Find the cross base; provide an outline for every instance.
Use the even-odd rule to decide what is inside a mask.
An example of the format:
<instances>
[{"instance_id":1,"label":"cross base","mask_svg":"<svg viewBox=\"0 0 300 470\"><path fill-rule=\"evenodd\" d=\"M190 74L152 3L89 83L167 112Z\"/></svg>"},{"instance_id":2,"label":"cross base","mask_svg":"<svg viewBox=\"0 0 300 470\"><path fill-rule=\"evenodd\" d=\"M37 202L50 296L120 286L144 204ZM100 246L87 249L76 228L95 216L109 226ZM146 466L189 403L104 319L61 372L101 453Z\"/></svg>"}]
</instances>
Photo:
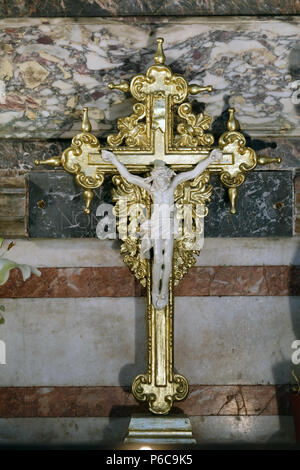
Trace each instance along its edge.
<instances>
[{"instance_id":1,"label":"cross base","mask_svg":"<svg viewBox=\"0 0 300 470\"><path fill-rule=\"evenodd\" d=\"M190 445L195 445L196 441L193 435L190 420L186 415L161 416L138 414L132 415L129 425L128 433L124 440L124 444L152 444L161 445L165 444Z\"/></svg>"},{"instance_id":2,"label":"cross base","mask_svg":"<svg viewBox=\"0 0 300 470\"><path fill-rule=\"evenodd\" d=\"M140 374L135 379L132 386L133 394L138 401L148 401L150 411L155 414L167 414L171 409L174 400L177 401L183 400L188 394L188 383L186 378L179 374L174 374L172 382L168 381L163 383L159 386L154 380L148 381L148 377L144 374Z\"/></svg>"}]
</instances>

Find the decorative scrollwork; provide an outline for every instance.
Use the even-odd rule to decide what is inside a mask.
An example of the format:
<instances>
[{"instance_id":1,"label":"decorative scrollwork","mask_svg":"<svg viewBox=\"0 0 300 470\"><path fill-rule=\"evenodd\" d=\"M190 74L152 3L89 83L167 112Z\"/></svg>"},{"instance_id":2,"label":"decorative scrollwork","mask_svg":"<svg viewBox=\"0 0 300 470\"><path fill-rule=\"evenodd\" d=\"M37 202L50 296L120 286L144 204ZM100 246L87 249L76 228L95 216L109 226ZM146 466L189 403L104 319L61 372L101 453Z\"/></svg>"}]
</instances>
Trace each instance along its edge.
<instances>
[{"instance_id":1,"label":"decorative scrollwork","mask_svg":"<svg viewBox=\"0 0 300 470\"><path fill-rule=\"evenodd\" d=\"M120 250L123 260L130 270L141 283L144 287L146 286L147 266L147 261L141 258L140 253L140 242L139 240L128 237L123 243Z\"/></svg>"},{"instance_id":2,"label":"decorative scrollwork","mask_svg":"<svg viewBox=\"0 0 300 470\"><path fill-rule=\"evenodd\" d=\"M94 189L100 187L104 180L104 175L100 168L96 166L89 166L89 152L100 152L100 144L97 138L93 134L87 133L80 133L73 138L71 146L62 153L61 164L66 171L72 174L76 174L76 182L85 189Z\"/></svg>"},{"instance_id":3,"label":"decorative scrollwork","mask_svg":"<svg viewBox=\"0 0 300 470\"><path fill-rule=\"evenodd\" d=\"M147 394L144 393L144 385L148 383L146 374L138 374L140 375L136 376L132 384L132 392L136 399L140 401L146 401L147 399Z\"/></svg>"},{"instance_id":4,"label":"decorative scrollwork","mask_svg":"<svg viewBox=\"0 0 300 470\"><path fill-rule=\"evenodd\" d=\"M129 148L134 148L138 150L144 150L150 147L149 136L147 136L147 128L145 122L138 122L145 117L146 113L146 108L144 104L140 103L135 103L133 107L133 114L129 116L120 118L118 120L118 125L117 125L119 132L116 136L112 134L108 136L107 141L108 145L114 149L120 147L125 139L125 146Z\"/></svg>"},{"instance_id":5,"label":"decorative scrollwork","mask_svg":"<svg viewBox=\"0 0 300 470\"><path fill-rule=\"evenodd\" d=\"M183 376L179 374L174 374L174 382L177 386L176 389L176 393L173 398L173 399L178 401L182 400L187 396L189 388L187 379Z\"/></svg>"},{"instance_id":6,"label":"decorative scrollwork","mask_svg":"<svg viewBox=\"0 0 300 470\"><path fill-rule=\"evenodd\" d=\"M94 176L90 176L86 175L83 171L78 173L75 178L76 182L81 186L88 189L93 189L98 187L102 185L104 181L104 174L98 169L97 169Z\"/></svg>"},{"instance_id":7,"label":"decorative scrollwork","mask_svg":"<svg viewBox=\"0 0 300 470\"><path fill-rule=\"evenodd\" d=\"M244 136L241 132L235 130L233 131L227 131L222 134L219 139L219 144L220 148L224 148L228 145L233 143L237 145L239 149L241 155L243 155L245 150L244 148L246 145L246 140Z\"/></svg>"},{"instance_id":8,"label":"decorative scrollwork","mask_svg":"<svg viewBox=\"0 0 300 470\"><path fill-rule=\"evenodd\" d=\"M202 173L196 178L190 181L178 185L175 191L174 198L176 204L204 204L210 201L210 199L213 189L212 185L208 184L210 179L210 174L208 170L207 170Z\"/></svg>"},{"instance_id":9,"label":"decorative scrollwork","mask_svg":"<svg viewBox=\"0 0 300 470\"><path fill-rule=\"evenodd\" d=\"M82 146L83 144L88 145L94 149L98 148L100 145L98 140L97 137L90 133L80 133L82 134L77 134L72 140L71 149L72 147L73 151L76 155L80 155L82 152Z\"/></svg>"},{"instance_id":10,"label":"decorative scrollwork","mask_svg":"<svg viewBox=\"0 0 300 470\"><path fill-rule=\"evenodd\" d=\"M208 147L212 146L214 142L214 138L212 134L206 132L210 127L212 121L211 117L202 113L197 115L192 112L192 107L190 103L182 103L178 109L178 115L186 122L180 122L177 126L177 130L178 134L174 136L174 146L178 148L191 148Z\"/></svg>"},{"instance_id":11,"label":"decorative scrollwork","mask_svg":"<svg viewBox=\"0 0 300 470\"><path fill-rule=\"evenodd\" d=\"M146 200L147 196L145 190L129 183L119 175L114 175L112 180L115 187L112 192L112 198L115 203L114 212L118 219L117 225L120 237L123 241L121 248L121 254L124 262L135 276L139 280L143 286L146 286L147 278L147 260L141 257L141 239L135 236L128 235L127 216L130 212L131 207L134 205L141 205L146 207ZM120 220L124 219L126 216L126 226L120 225Z\"/></svg>"},{"instance_id":12,"label":"decorative scrollwork","mask_svg":"<svg viewBox=\"0 0 300 470\"><path fill-rule=\"evenodd\" d=\"M220 175L220 179L223 184L228 187L237 187L241 185L245 180L245 174L241 173L235 174L237 175L232 175L228 172L224 172Z\"/></svg>"},{"instance_id":13,"label":"decorative scrollwork","mask_svg":"<svg viewBox=\"0 0 300 470\"><path fill-rule=\"evenodd\" d=\"M197 256L200 254L200 250L186 250L183 244L183 240L179 240L174 243L173 262L173 268L174 286L178 285L180 281L192 266L195 264L196 260L195 256Z\"/></svg>"},{"instance_id":14,"label":"decorative scrollwork","mask_svg":"<svg viewBox=\"0 0 300 470\"><path fill-rule=\"evenodd\" d=\"M176 188L174 197L177 211L177 216L182 219L185 205L192 205L192 232L182 233L181 237L175 241L174 245L173 266L174 285L178 285L179 282L192 266L195 264L196 260L195 256L199 255L200 250L195 249L191 249L195 241L195 235L198 229L198 225L197 221L200 217L204 217L209 213L205 203L209 202L213 189L212 185L208 184L210 176L209 171L205 171L195 179L181 184Z\"/></svg>"},{"instance_id":15,"label":"decorative scrollwork","mask_svg":"<svg viewBox=\"0 0 300 470\"><path fill-rule=\"evenodd\" d=\"M146 75L140 74L136 76L132 79L130 89L133 97L139 101L144 102L149 95L153 95L157 98L171 95L174 104L179 104L185 99L188 93L188 85L184 77L178 74L173 74L171 70L165 65L152 65L147 71Z\"/></svg>"},{"instance_id":16,"label":"decorative scrollwork","mask_svg":"<svg viewBox=\"0 0 300 470\"><path fill-rule=\"evenodd\" d=\"M139 374L134 380L132 387L132 392L136 399L143 402L147 400L149 404L149 409L156 414L167 414L172 407L174 401L182 401L187 395L189 389L187 379L183 376L178 374L174 374L172 381L168 382L165 386L157 387L150 381L146 374Z\"/></svg>"}]
</instances>

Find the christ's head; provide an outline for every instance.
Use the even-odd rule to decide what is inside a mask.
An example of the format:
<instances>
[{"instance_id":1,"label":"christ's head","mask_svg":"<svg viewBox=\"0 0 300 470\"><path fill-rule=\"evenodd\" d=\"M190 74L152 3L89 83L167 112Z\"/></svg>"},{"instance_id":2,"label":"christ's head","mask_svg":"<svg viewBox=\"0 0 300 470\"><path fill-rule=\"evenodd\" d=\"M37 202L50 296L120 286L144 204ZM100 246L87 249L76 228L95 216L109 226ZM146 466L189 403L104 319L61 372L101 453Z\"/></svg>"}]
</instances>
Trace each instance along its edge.
<instances>
[{"instance_id":1,"label":"christ's head","mask_svg":"<svg viewBox=\"0 0 300 470\"><path fill-rule=\"evenodd\" d=\"M155 168L151 171L151 175L147 180L148 182L152 182L152 186L155 190L162 191L168 189L171 183L172 178L175 174L175 172L164 164L164 162L155 160Z\"/></svg>"}]
</instances>

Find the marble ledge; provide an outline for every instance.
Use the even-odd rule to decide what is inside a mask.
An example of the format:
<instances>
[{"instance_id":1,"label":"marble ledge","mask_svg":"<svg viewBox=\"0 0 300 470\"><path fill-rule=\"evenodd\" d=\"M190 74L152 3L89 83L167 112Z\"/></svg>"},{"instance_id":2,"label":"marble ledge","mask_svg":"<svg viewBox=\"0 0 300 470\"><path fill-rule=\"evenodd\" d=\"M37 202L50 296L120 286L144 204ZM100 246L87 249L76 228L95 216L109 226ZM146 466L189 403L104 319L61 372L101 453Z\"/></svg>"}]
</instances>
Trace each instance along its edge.
<instances>
[{"instance_id":1,"label":"marble ledge","mask_svg":"<svg viewBox=\"0 0 300 470\"><path fill-rule=\"evenodd\" d=\"M164 36L167 62L174 72L183 74L189 81L214 85L216 91L209 95L205 94L193 100L196 113L204 106L207 113L213 117L213 129L217 133L223 130L223 110L230 105L236 107L238 117L245 132L253 136L300 136L297 92L299 73L299 17L254 19L250 18L174 18L163 20L121 18L115 19L93 18L57 18L0 20L1 59L0 76L1 84L0 99L0 138L43 138L72 137L80 128L79 115L83 106L89 106L91 119L95 133L104 137L115 130L117 118L130 114L133 100L117 91L108 91L107 84L111 81L128 80L136 74L143 72L152 63L155 49L155 37Z\"/></svg>"},{"instance_id":2,"label":"marble ledge","mask_svg":"<svg viewBox=\"0 0 300 470\"><path fill-rule=\"evenodd\" d=\"M25 418L38 417L42 418L59 417L122 417L129 416L133 413L146 411L146 407L137 403L132 394L129 387L105 387L101 386L95 387L60 387L51 386L47 387L0 387L0 418ZM290 415L291 413L288 396L288 385L233 385L229 386L203 385L193 385L187 398L184 402L175 404L176 409L191 416L263 416Z\"/></svg>"},{"instance_id":3,"label":"marble ledge","mask_svg":"<svg viewBox=\"0 0 300 470\"><path fill-rule=\"evenodd\" d=\"M41 277L33 276L24 283L19 270L12 270L10 277L6 284L0 287L0 298L76 298L117 297L136 297L145 296L145 290L129 271L127 267L112 267L60 268L40 268ZM192 267L175 289L175 295L188 297L217 296L300 296L300 266L211 266L203 267Z\"/></svg>"},{"instance_id":4,"label":"marble ledge","mask_svg":"<svg viewBox=\"0 0 300 470\"><path fill-rule=\"evenodd\" d=\"M48 268L81 268L124 267L120 252L121 241L109 240L102 240L90 238L74 239L15 239L15 247L5 254L6 258L17 261L22 264L32 264L36 266ZM223 266L300 266L300 235L288 238L206 238L200 255L196 257L196 267ZM3 249L8 246L10 239L4 242Z\"/></svg>"},{"instance_id":5,"label":"marble ledge","mask_svg":"<svg viewBox=\"0 0 300 470\"><path fill-rule=\"evenodd\" d=\"M300 13L299 4L296 0L269 0L265 1L261 0L255 0L244 2L233 0L226 0L222 2L214 0L208 0L204 2L200 0L193 0L189 1L185 0L168 1L155 0L143 2L130 2L126 0L90 0L87 2L83 0L78 0L74 2L67 0L62 1L58 0L52 0L50 4L42 0L36 0L32 1L24 0L12 0L8 2L1 0L2 11L1 16L6 17L15 16L19 17L62 16L66 17L89 16L95 17L100 16L141 15L153 15L157 16L164 15L174 15L178 16L183 15L291 15Z\"/></svg>"}]
</instances>

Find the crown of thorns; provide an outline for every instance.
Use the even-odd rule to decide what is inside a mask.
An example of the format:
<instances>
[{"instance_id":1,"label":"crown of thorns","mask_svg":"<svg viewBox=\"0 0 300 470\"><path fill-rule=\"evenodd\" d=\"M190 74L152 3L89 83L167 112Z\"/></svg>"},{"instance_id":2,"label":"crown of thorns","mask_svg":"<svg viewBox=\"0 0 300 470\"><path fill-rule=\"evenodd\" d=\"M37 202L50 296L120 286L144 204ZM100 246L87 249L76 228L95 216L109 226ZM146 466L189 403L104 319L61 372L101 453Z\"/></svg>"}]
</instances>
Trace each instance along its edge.
<instances>
[{"instance_id":1,"label":"crown of thorns","mask_svg":"<svg viewBox=\"0 0 300 470\"><path fill-rule=\"evenodd\" d=\"M159 176L164 176L170 178L175 175L175 172L171 169L166 166L160 166L162 167L157 167L152 170L149 178L149 182L151 179L151 181L155 178Z\"/></svg>"}]
</instances>

